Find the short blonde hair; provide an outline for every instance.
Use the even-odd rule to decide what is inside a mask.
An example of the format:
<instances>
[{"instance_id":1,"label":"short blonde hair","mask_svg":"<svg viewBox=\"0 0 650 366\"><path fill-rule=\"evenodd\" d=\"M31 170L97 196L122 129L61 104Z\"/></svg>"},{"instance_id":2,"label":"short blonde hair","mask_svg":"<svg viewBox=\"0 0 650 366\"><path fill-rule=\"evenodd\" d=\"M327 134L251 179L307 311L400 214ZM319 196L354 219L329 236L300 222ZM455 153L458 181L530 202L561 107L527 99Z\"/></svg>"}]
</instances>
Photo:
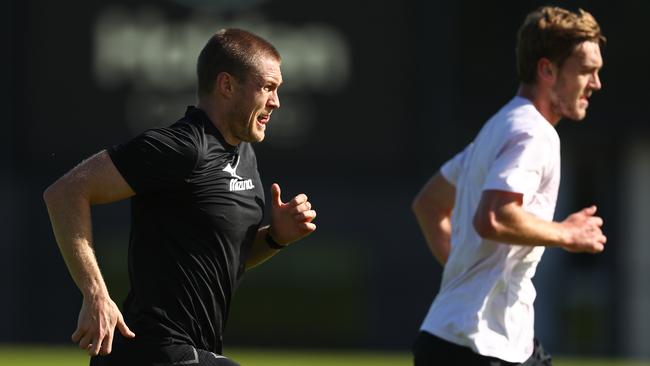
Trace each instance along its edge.
<instances>
[{"instance_id":1,"label":"short blonde hair","mask_svg":"<svg viewBox=\"0 0 650 366\"><path fill-rule=\"evenodd\" d=\"M527 84L534 84L536 80L537 63L539 59L546 58L561 67L563 63L571 54L576 46L581 43L587 41L598 42L602 47L607 40L601 33L600 27L593 16L580 8L577 13L562 8L547 6L539 8L528 14L523 24L519 30L516 50L518 78L521 82Z\"/></svg>"}]
</instances>

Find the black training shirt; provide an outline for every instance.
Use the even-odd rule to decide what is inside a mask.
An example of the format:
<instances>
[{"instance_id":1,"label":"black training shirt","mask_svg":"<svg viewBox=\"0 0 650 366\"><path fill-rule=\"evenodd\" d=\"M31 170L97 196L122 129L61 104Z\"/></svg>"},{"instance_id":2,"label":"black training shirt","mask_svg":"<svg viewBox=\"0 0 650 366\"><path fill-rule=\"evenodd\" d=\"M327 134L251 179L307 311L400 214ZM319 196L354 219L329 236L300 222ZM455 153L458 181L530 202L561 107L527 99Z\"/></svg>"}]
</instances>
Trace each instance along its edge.
<instances>
[{"instance_id":1,"label":"black training shirt","mask_svg":"<svg viewBox=\"0 0 650 366\"><path fill-rule=\"evenodd\" d=\"M189 106L184 117L169 127L150 129L125 144L112 147L108 152L117 169L136 193L132 200L132 216L128 263L131 289L124 305L124 311L127 324L137 335L134 341L155 344L184 343L217 353L221 353L221 336L226 320L232 295L245 269L246 258L262 219L264 204L264 194L257 167L256 158L251 144L243 142L236 146L230 146L202 110Z\"/></svg>"}]
</instances>

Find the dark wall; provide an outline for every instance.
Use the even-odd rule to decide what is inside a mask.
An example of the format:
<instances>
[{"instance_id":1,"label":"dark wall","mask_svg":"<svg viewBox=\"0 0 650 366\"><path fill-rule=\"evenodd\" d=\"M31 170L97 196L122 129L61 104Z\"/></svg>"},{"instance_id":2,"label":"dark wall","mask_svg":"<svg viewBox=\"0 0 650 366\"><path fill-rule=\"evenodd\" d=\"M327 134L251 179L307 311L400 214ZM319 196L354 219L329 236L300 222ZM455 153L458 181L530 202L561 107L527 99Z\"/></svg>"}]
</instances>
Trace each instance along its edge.
<instances>
[{"instance_id":1,"label":"dark wall","mask_svg":"<svg viewBox=\"0 0 650 366\"><path fill-rule=\"evenodd\" d=\"M412 1L330 1L326 2L270 1L237 2L217 10L200 1L123 1L63 3L31 0L5 2L2 20L10 53L2 63L7 95L4 99L2 178L3 257L0 261L4 301L0 301L0 342L66 342L74 329L81 298L68 275L53 238L41 195L46 186L81 160L102 148L124 141L148 126L168 124L180 117L184 105L194 103L193 88L178 70L194 66L181 63L159 73L179 81L166 86L164 77L147 79L138 67L107 73L116 65L98 63L98 26L111 12L123 14L122 21L153 33L162 23L167 25L163 46L150 52L183 46L193 25L200 30L235 24L249 25L283 48L285 84L279 92L283 105L269 127L268 140L256 147L264 183L279 182L286 197L305 191L318 210L318 232L248 274L236 298L225 344L341 347L408 348L438 286L440 270L428 253L410 211L411 200L425 181L444 161L470 141L483 122L515 93L517 86L514 62L515 33L526 13L542 3L535 1L513 2L506 7L476 0L436 4ZM628 136L648 135L648 121L643 109L648 93L647 43L637 26L650 8L647 2L627 0L612 5L605 2L556 2L570 8L584 7L597 17L610 43L604 48L603 91L596 94L584 123L560 123L566 180L561 192L558 216L597 201L606 222L613 222L623 209L616 201L618 158ZM619 336L625 333L607 313L616 312L617 247L613 245L604 254L593 257L551 253L548 268L543 261L539 271L538 332L559 352L619 353ZM128 201L93 209L97 255L115 299L123 299L127 290L125 255L128 233ZM329 66L300 69L294 62L316 53L318 42L328 40L344 48L323 56L330 63L346 63L348 72L328 83L309 76ZM599 278L610 278L587 310L595 314L585 320L583 308L556 299ZM303 42L314 28L329 38L314 38L312 48L291 47L291 40ZM571 285L561 279L578 274L586 280ZM586 332L592 335L592 344L575 340ZM615 238L617 224L607 225L607 234ZM210 33L192 34L202 44ZM158 38L140 42L140 46L155 45ZM165 62L177 62L166 52Z\"/></svg>"}]
</instances>

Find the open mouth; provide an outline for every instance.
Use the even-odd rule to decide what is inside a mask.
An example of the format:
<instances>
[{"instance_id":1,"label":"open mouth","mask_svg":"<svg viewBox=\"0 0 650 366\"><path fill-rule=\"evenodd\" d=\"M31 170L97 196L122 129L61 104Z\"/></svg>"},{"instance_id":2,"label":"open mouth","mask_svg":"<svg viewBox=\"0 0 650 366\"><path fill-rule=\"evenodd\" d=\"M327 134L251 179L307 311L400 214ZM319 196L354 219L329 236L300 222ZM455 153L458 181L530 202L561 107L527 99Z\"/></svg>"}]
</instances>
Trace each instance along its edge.
<instances>
[{"instance_id":1,"label":"open mouth","mask_svg":"<svg viewBox=\"0 0 650 366\"><path fill-rule=\"evenodd\" d=\"M267 124L270 120L271 115L270 113L268 114L261 114L257 116L257 119L258 123L263 124Z\"/></svg>"}]
</instances>

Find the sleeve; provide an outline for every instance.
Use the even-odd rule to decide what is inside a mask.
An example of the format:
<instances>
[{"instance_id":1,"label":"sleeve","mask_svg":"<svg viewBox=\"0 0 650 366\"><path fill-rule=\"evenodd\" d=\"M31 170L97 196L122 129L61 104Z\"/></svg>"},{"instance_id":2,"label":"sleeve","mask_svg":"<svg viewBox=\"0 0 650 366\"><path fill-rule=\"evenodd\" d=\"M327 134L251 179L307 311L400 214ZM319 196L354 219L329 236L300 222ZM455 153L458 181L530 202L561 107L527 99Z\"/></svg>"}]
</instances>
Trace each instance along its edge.
<instances>
[{"instance_id":1,"label":"sleeve","mask_svg":"<svg viewBox=\"0 0 650 366\"><path fill-rule=\"evenodd\" d=\"M108 149L108 153L117 169L132 188L138 194L168 190L183 184L196 165L198 154L197 144L189 131L172 127L166 128L159 128L146 131L125 144L117 145Z\"/></svg>"},{"instance_id":2,"label":"sleeve","mask_svg":"<svg viewBox=\"0 0 650 366\"><path fill-rule=\"evenodd\" d=\"M449 160L440 168L440 172L445 179L456 187L457 181L460 175L463 166L467 156L473 147L473 143L470 143L460 152L456 154L453 158Z\"/></svg>"},{"instance_id":3,"label":"sleeve","mask_svg":"<svg viewBox=\"0 0 650 366\"><path fill-rule=\"evenodd\" d=\"M495 160L489 170L482 190L499 190L518 193L525 195L533 194L537 191L541 183L544 172L544 167L552 153L552 145L542 136L536 135L531 132L522 131L514 135L506 143L498 153Z\"/></svg>"}]
</instances>

